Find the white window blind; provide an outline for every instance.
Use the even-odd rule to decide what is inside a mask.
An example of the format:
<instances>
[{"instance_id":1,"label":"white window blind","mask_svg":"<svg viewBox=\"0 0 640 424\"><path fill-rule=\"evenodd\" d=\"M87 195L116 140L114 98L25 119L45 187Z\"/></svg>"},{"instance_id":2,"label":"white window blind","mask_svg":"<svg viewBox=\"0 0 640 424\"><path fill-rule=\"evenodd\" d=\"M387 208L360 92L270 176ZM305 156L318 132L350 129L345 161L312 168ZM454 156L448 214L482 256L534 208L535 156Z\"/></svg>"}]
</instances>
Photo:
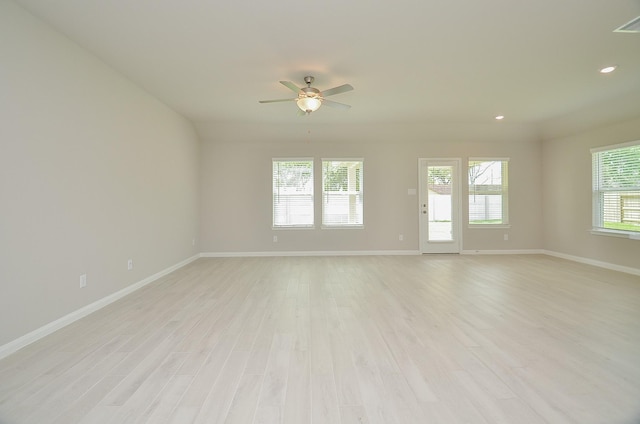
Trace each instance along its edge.
<instances>
[{"instance_id":1,"label":"white window blind","mask_svg":"<svg viewBox=\"0 0 640 424\"><path fill-rule=\"evenodd\" d=\"M313 175L313 159L273 159L272 163L273 169L273 227L314 227L314 203L313 192L314 188Z\"/></svg>"},{"instance_id":2,"label":"white window blind","mask_svg":"<svg viewBox=\"0 0 640 424\"><path fill-rule=\"evenodd\" d=\"M598 149L592 149L593 213L593 224L594 230L603 230L627 233L633 233L640 232L640 141Z\"/></svg>"},{"instance_id":3,"label":"white window blind","mask_svg":"<svg viewBox=\"0 0 640 424\"><path fill-rule=\"evenodd\" d=\"M333 160L323 159L322 164L322 224L326 227L361 227L363 223L363 161L359 159L337 159Z\"/></svg>"},{"instance_id":4,"label":"white window blind","mask_svg":"<svg viewBox=\"0 0 640 424\"><path fill-rule=\"evenodd\" d=\"M469 178L469 225L506 225L509 223L508 218L508 159L492 159L470 158L468 170Z\"/></svg>"}]
</instances>

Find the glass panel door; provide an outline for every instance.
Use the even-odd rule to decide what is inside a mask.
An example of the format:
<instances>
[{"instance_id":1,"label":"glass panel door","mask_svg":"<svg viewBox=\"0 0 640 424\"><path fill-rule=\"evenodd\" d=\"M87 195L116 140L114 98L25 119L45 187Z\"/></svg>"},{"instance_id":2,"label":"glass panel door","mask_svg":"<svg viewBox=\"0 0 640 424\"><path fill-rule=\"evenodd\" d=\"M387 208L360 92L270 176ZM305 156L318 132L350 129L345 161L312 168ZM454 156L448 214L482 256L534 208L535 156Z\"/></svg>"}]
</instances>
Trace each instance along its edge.
<instances>
[{"instance_id":1,"label":"glass panel door","mask_svg":"<svg viewBox=\"0 0 640 424\"><path fill-rule=\"evenodd\" d=\"M459 235L460 231L460 208L459 179L460 159L420 159L420 236L422 253L459 253L460 249Z\"/></svg>"}]
</instances>

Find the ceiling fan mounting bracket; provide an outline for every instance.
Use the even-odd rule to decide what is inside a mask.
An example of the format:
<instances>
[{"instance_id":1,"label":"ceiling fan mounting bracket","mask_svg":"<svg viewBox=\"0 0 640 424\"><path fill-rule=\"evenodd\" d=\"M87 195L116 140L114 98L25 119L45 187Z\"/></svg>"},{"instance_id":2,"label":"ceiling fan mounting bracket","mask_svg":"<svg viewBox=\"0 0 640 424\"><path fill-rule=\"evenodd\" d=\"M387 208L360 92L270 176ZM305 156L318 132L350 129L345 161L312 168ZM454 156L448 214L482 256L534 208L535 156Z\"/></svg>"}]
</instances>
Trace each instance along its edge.
<instances>
[{"instance_id":1,"label":"ceiling fan mounting bracket","mask_svg":"<svg viewBox=\"0 0 640 424\"><path fill-rule=\"evenodd\" d=\"M315 78L312 76L305 76L304 78L304 82L309 86L314 82Z\"/></svg>"}]
</instances>

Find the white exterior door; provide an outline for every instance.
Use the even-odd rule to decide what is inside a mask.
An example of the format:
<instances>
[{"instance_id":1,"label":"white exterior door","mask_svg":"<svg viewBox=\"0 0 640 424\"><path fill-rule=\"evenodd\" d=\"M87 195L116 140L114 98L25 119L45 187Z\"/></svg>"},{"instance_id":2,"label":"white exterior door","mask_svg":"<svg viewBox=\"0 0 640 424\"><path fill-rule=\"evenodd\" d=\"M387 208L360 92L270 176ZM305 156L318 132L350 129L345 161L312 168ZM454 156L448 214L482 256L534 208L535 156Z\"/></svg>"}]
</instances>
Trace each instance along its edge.
<instances>
[{"instance_id":1,"label":"white exterior door","mask_svg":"<svg viewBox=\"0 0 640 424\"><path fill-rule=\"evenodd\" d=\"M460 165L460 159L419 159L419 184L420 244L421 253L459 253L461 248Z\"/></svg>"}]
</instances>

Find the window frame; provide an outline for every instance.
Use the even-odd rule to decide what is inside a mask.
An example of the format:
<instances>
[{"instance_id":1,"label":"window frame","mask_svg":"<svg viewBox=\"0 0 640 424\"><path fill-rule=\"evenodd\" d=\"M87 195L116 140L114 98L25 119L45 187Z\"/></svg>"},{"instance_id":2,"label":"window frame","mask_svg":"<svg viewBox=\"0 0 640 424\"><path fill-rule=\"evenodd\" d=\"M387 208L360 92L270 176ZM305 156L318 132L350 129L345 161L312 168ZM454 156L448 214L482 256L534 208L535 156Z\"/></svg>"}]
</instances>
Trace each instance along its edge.
<instances>
[{"instance_id":1,"label":"window frame","mask_svg":"<svg viewBox=\"0 0 640 424\"><path fill-rule=\"evenodd\" d=\"M315 161L313 157L278 157L272 159L272 229L275 230L292 229L296 230L313 229L315 228ZM309 193L311 197L311 203L310 207L311 213L311 222L308 224L276 224L276 194L275 177L276 173L275 169L276 163L280 163L282 162L307 162L311 164L310 175L310 185L311 189Z\"/></svg>"},{"instance_id":2,"label":"window frame","mask_svg":"<svg viewBox=\"0 0 640 424\"><path fill-rule=\"evenodd\" d=\"M321 177L320 181L321 187L321 229L360 229L364 228L364 158L321 158ZM326 221L325 208L326 204L325 200L330 193L338 193L325 190L325 162L338 162L359 163L359 173L356 184L359 184L359 189L352 192L348 191L344 194L351 196L356 196L360 199L361 211L359 215L360 219L360 222L354 223L348 223L344 224L340 223L327 223Z\"/></svg>"},{"instance_id":3,"label":"window frame","mask_svg":"<svg viewBox=\"0 0 640 424\"><path fill-rule=\"evenodd\" d=\"M623 197L622 193L629 192L635 196L640 196L640 179L637 186L614 189L612 188L603 187L601 178L602 174L601 169L602 168L601 155L605 153L636 146L640 147L640 140L636 140L628 142L594 148L590 149L592 160L591 170L592 178L592 204L591 208L592 220L592 224L591 233L595 235L602 235L640 240L640 227L638 231L621 229L609 228L605 227L605 222L606 208L604 199L605 193L613 193Z\"/></svg>"},{"instance_id":4,"label":"window frame","mask_svg":"<svg viewBox=\"0 0 640 424\"><path fill-rule=\"evenodd\" d=\"M511 228L509 213L509 167L510 157L469 157L467 161L467 227L471 229L483 229L491 228L498 229ZM471 209L470 196L473 194L483 194L481 193L472 193L472 188L476 186L470 182L469 170L471 169L471 162L501 162L501 182L500 186L501 204L501 222L493 223L472 223L471 218ZM491 192L485 194L499 194L496 192Z\"/></svg>"}]
</instances>

